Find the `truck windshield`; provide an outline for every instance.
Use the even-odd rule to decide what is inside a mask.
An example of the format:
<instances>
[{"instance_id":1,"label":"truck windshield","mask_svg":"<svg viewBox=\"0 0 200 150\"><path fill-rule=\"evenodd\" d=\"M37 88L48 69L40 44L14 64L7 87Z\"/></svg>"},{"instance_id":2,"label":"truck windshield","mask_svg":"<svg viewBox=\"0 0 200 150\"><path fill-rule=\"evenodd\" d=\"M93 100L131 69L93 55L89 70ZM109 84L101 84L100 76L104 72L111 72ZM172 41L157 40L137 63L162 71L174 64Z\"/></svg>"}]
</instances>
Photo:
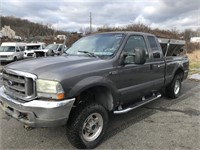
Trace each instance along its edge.
<instances>
[{"instance_id":1,"label":"truck windshield","mask_svg":"<svg viewBox=\"0 0 200 150\"><path fill-rule=\"evenodd\" d=\"M15 52L15 47L13 46L1 46L0 48L0 52Z\"/></svg>"},{"instance_id":2,"label":"truck windshield","mask_svg":"<svg viewBox=\"0 0 200 150\"><path fill-rule=\"evenodd\" d=\"M56 50L57 49L59 45L57 44L50 44L45 48L47 49Z\"/></svg>"},{"instance_id":3,"label":"truck windshield","mask_svg":"<svg viewBox=\"0 0 200 150\"><path fill-rule=\"evenodd\" d=\"M112 56L119 47L122 40L124 36L124 34L118 33L108 33L106 34L101 34L93 35L85 37L82 38L73 44L66 52L67 54L72 55L82 55L89 54L89 53L98 56L105 56L109 57ZM88 56L90 55L86 55ZM91 54L90 56L92 56Z\"/></svg>"},{"instance_id":4,"label":"truck windshield","mask_svg":"<svg viewBox=\"0 0 200 150\"><path fill-rule=\"evenodd\" d=\"M40 47L40 45L31 45L27 46L26 50L38 50Z\"/></svg>"}]
</instances>

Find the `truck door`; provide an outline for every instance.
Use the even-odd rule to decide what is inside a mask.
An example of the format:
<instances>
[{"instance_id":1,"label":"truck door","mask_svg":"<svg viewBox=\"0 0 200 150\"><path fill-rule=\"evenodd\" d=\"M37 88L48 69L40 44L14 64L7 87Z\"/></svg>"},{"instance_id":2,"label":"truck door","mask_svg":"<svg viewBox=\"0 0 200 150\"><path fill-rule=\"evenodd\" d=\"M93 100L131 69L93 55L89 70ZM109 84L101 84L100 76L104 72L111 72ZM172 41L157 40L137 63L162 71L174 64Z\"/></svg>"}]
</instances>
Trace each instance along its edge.
<instances>
[{"instance_id":1,"label":"truck door","mask_svg":"<svg viewBox=\"0 0 200 150\"><path fill-rule=\"evenodd\" d=\"M163 53L160 45L157 39L153 36L147 36L147 43L150 51L149 55L150 53L149 65L150 63L151 73L152 77L155 82L154 88L157 89L158 89L164 85L165 66L165 63Z\"/></svg>"},{"instance_id":2,"label":"truck door","mask_svg":"<svg viewBox=\"0 0 200 150\"><path fill-rule=\"evenodd\" d=\"M152 62L151 61L150 57L145 40L145 38L141 35L131 35L128 39L123 49L123 53L126 53L127 55L131 54L130 55L134 53L134 49L136 48L140 48L145 50L146 52L146 56L147 60L145 64L141 65L136 64L134 63L134 59L131 58L130 60L126 60L127 63L124 65L120 65L118 69L119 80L120 84L119 88L120 98L122 103L127 103L132 101L136 98L141 97L150 93L154 90L156 90L157 80L157 79L154 74L158 74L154 71L155 69L153 68L154 63ZM129 59L129 56L125 58Z\"/></svg>"}]
</instances>

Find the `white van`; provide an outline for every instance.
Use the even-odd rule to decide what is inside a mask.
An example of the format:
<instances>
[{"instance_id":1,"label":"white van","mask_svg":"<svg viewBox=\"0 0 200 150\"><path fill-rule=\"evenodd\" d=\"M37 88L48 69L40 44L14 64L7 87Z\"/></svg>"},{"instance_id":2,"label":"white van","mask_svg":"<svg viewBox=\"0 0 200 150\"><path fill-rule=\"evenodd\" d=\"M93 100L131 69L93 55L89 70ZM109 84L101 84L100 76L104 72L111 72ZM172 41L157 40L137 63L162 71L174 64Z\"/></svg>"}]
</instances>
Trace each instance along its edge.
<instances>
[{"instance_id":1,"label":"white van","mask_svg":"<svg viewBox=\"0 0 200 150\"><path fill-rule=\"evenodd\" d=\"M0 61L3 62L7 62L16 61L22 59L23 59L23 52L25 48L26 44L27 43L15 42L3 42L0 47Z\"/></svg>"},{"instance_id":2,"label":"white van","mask_svg":"<svg viewBox=\"0 0 200 150\"><path fill-rule=\"evenodd\" d=\"M26 48L24 52L24 58L29 58L34 57L34 52L37 50L43 50L46 46L46 44L44 43L27 43L26 46Z\"/></svg>"}]
</instances>

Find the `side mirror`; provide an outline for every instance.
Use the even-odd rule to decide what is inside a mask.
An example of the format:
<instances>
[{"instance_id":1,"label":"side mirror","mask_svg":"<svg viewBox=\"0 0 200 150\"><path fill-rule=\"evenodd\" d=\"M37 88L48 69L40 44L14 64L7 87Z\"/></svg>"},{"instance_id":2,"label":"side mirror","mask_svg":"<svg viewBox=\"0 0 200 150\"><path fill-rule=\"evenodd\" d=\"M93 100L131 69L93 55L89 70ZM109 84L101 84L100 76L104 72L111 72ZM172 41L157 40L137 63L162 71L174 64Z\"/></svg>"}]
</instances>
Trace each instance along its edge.
<instances>
[{"instance_id":1,"label":"side mirror","mask_svg":"<svg viewBox=\"0 0 200 150\"><path fill-rule=\"evenodd\" d=\"M139 48L135 48L135 64L144 64L146 61L146 53L144 49Z\"/></svg>"},{"instance_id":2,"label":"side mirror","mask_svg":"<svg viewBox=\"0 0 200 150\"><path fill-rule=\"evenodd\" d=\"M16 52L20 52L19 48L18 50L17 48Z\"/></svg>"},{"instance_id":3,"label":"side mirror","mask_svg":"<svg viewBox=\"0 0 200 150\"><path fill-rule=\"evenodd\" d=\"M127 56L127 54L125 53L123 53L120 58L119 61L120 65L124 65L123 66L127 63L125 63L125 60Z\"/></svg>"}]
</instances>

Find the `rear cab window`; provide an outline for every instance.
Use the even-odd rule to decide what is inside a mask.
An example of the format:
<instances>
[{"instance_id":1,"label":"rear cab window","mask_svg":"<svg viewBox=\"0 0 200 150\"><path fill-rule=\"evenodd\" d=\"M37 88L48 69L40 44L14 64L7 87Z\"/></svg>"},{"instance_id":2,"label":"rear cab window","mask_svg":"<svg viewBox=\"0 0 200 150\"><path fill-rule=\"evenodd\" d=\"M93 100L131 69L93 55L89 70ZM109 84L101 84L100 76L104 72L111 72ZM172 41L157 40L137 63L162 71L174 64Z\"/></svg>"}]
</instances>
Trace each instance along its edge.
<instances>
[{"instance_id":1,"label":"rear cab window","mask_svg":"<svg viewBox=\"0 0 200 150\"><path fill-rule=\"evenodd\" d=\"M154 36L147 36L147 39L149 43L152 53L152 54L153 59L160 59L162 56L162 54L159 47L158 48L158 43L155 38Z\"/></svg>"}]
</instances>

